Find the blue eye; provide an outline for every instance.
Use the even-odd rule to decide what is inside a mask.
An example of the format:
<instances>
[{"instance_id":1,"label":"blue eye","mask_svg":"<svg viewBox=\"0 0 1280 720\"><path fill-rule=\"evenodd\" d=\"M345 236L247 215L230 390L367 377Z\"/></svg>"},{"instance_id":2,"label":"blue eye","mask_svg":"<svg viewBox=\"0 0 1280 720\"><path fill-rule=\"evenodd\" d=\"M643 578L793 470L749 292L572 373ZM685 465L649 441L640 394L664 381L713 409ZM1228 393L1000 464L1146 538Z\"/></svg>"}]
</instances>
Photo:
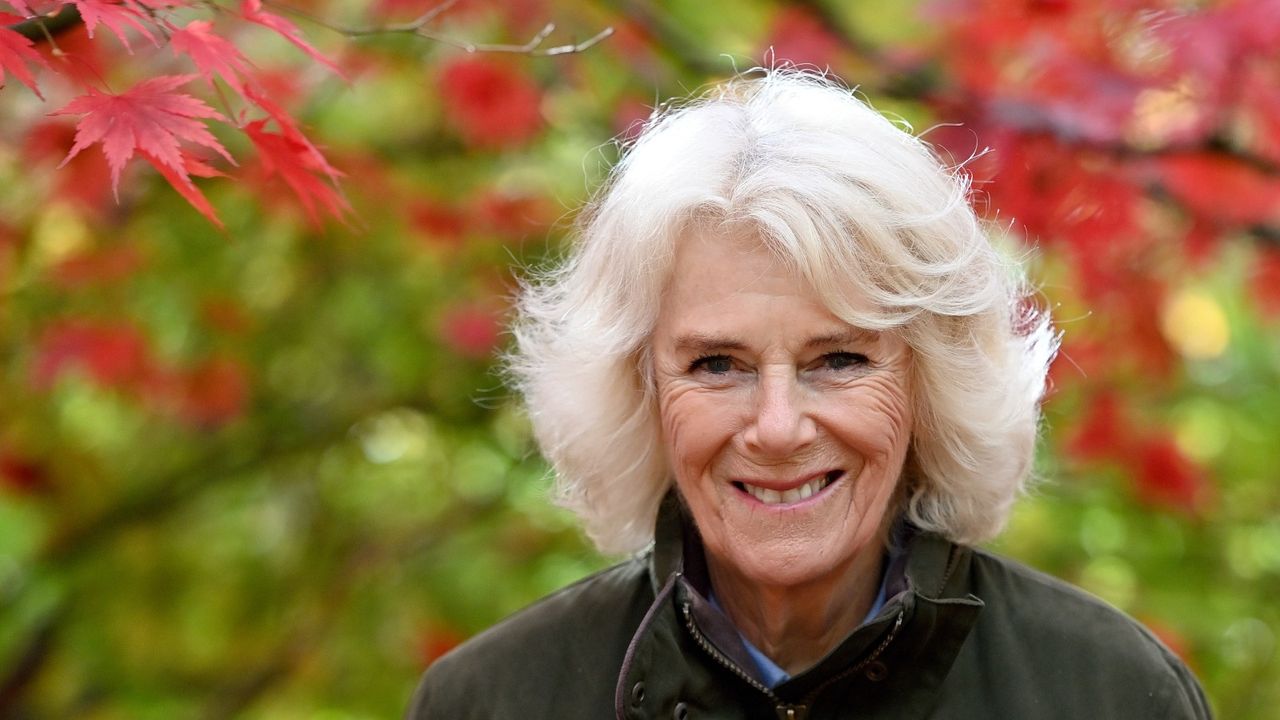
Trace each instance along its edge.
<instances>
[{"instance_id":1,"label":"blue eye","mask_svg":"<svg viewBox=\"0 0 1280 720\"><path fill-rule=\"evenodd\" d=\"M859 366L866 365L869 361L865 355L847 352L835 352L824 355L822 359L825 368L835 370L841 370Z\"/></svg>"},{"instance_id":2,"label":"blue eye","mask_svg":"<svg viewBox=\"0 0 1280 720\"><path fill-rule=\"evenodd\" d=\"M707 355L699 358L692 362L689 369L693 372L700 371L716 374L726 374L732 370L732 360L729 356L723 355Z\"/></svg>"}]
</instances>

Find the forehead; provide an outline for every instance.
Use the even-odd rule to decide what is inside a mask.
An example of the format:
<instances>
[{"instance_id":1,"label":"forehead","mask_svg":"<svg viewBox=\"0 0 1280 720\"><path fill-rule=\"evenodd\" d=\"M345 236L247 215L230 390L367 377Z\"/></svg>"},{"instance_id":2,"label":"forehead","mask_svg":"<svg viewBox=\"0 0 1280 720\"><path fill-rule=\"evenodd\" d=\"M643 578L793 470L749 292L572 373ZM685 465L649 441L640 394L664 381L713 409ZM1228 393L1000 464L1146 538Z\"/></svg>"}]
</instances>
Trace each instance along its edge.
<instances>
[{"instance_id":1,"label":"forehead","mask_svg":"<svg viewBox=\"0 0 1280 720\"><path fill-rule=\"evenodd\" d=\"M725 232L704 231L688 233L681 237L674 257L673 268L662 296L657 330L662 334L684 336L691 343L703 342L707 336L721 337L738 332L760 331L763 324L774 330L794 329L805 334L804 342L865 339L877 333L860 330L834 314L823 298L792 264L782 258L753 232Z\"/></svg>"},{"instance_id":2,"label":"forehead","mask_svg":"<svg viewBox=\"0 0 1280 720\"><path fill-rule=\"evenodd\" d=\"M672 269L667 281L664 296L698 291L719 290L723 295L737 291L747 291L767 280L794 285L797 290L809 288L792 266L765 244L755 232L748 230L695 230L686 231L678 238Z\"/></svg>"}]
</instances>

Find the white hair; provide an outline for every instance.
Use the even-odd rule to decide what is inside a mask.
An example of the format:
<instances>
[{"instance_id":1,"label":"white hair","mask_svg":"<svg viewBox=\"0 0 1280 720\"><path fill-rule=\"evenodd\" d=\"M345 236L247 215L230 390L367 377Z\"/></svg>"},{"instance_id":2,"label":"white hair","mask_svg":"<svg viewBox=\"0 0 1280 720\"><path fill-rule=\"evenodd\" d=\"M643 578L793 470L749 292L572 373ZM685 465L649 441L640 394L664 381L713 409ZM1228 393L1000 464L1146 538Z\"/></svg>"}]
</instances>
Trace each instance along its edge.
<instances>
[{"instance_id":1,"label":"white hair","mask_svg":"<svg viewBox=\"0 0 1280 720\"><path fill-rule=\"evenodd\" d=\"M508 361L514 384L523 395L540 448L555 470L558 502L577 513L591 539L604 552L635 551L651 541L657 505L673 481L661 438L656 400L648 366L648 346L679 239L695 222L699 228L746 225L810 283L834 315L857 327L898 333L913 350L911 380L915 422L897 510L917 526L967 544L997 535L1030 472L1046 371L1058 344L1047 315L1026 301L1027 289L1018 263L1000 256L970 205L968 176L941 163L927 144L891 123L836 81L797 70L767 70L760 76L740 76L683 106L656 112L580 217L568 260L525 284L513 329L517 347ZM851 289L875 307L855 302Z\"/></svg>"}]
</instances>

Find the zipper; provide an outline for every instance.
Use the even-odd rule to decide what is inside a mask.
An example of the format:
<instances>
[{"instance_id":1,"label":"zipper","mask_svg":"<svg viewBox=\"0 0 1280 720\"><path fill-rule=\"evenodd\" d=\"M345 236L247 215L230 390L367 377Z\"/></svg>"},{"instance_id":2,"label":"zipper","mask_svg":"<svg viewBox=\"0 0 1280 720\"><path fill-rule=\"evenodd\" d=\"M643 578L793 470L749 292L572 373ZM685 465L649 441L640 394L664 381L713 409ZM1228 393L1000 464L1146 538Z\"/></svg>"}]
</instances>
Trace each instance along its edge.
<instances>
[{"instance_id":1,"label":"zipper","mask_svg":"<svg viewBox=\"0 0 1280 720\"><path fill-rule=\"evenodd\" d=\"M704 636L693 621L690 602L682 602L681 608L687 629L701 648L719 664L768 697L774 704L779 720L805 720L809 707L821 692L831 685L860 671L880 656L895 638L903 623L904 611L900 609L893 626L883 641L869 654L854 666L830 678L808 694L802 704L786 704L769 688L747 673L742 668L725 656Z\"/></svg>"},{"instance_id":2,"label":"zipper","mask_svg":"<svg viewBox=\"0 0 1280 720\"><path fill-rule=\"evenodd\" d=\"M731 660L725 656L706 639L693 621L690 602L683 602L681 606L684 619L687 628L699 646L721 665L767 696L776 704L780 704L780 700L772 690L747 673ZM801 720L797 716L794 720ZM791 717L786 720L793 720Z\"/></svg>"},{"instance_id":3,"label":"zipper","mask_svg":"<svg viewBox=\"0 0 1280 720\"><path fill-rule=\"evenodd\" d=\"M894 625L884 639L874 650L855 665L833 676L817 687L805 697L805 705L811 704L821 692L833 684L861 671L868 665L877 660L895 638L903 624L904 616L904 609L899 609Z\"/></svg>"}]
</instances>

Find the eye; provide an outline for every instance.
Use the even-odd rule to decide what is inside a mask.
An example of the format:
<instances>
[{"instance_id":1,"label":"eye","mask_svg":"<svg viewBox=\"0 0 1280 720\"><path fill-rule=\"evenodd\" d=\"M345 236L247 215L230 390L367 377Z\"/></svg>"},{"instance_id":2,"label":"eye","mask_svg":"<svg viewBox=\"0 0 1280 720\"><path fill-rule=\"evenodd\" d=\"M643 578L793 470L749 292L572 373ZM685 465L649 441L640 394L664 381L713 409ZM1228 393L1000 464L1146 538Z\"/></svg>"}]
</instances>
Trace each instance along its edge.
<instances>
[{"instance_id":1,"label":"eye","mask_svg":"<svg viewBox=\"0 0 1280 720\"><path fill-rule=\"evenodd\" d=\"M858 353L842 352L833 352L822 355L821 362L823 368L833 370L842 370L865 365L869 362L868 358L864 355Z\"/></svg>"},{"instance_id":2,"label":"eye","mask_svg":"<svg viewBox=\"0 0 1280 720\"><path fill-rule=\"evenodd\" d=\"M725 374L731 371L733 363L731 357L724 355L707 355L694 360L689 367L690 372L705 372L713 374Z\"/></svg>"}]
</instances>

